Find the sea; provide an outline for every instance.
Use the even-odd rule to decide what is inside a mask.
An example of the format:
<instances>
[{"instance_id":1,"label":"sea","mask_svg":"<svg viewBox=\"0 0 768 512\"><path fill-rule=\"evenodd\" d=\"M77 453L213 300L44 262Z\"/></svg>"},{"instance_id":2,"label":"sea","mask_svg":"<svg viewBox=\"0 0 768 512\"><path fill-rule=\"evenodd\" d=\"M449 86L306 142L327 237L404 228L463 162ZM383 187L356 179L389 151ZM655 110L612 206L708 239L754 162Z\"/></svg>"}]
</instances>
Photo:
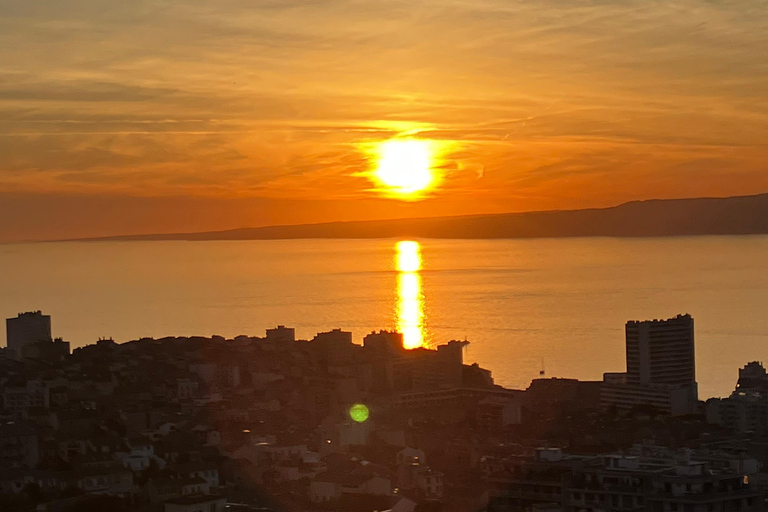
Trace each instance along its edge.
<instances>
[{"instance_id":1,"label":"sea","mask_svg":"<svg viewBox=\"0 0 768 512\"><path fill-rule=\"evenodd\" d=\"M52 317L53 335L71 342L73 349L109 337L120 343L144 337L264 335L265 329L281 325L295 328L298 339L311 339L316 333L336 328L351 331L357 344L372 330L400 330L408 346L431 346L466 338L465 361L490 369L497 384L522 390L539 376L599 380L603 373L625 370L624 325L629 320L667 318L686 313L694 316L697 372L700 398L729 395L737 382L739 368L751 361L768 361L768 236L704 236L659 238L585 238L505 240L400 240L156 241L27 243L0 245L0 315L10 317L24 311L41 310Z\"/></svg>"}]
</instances>

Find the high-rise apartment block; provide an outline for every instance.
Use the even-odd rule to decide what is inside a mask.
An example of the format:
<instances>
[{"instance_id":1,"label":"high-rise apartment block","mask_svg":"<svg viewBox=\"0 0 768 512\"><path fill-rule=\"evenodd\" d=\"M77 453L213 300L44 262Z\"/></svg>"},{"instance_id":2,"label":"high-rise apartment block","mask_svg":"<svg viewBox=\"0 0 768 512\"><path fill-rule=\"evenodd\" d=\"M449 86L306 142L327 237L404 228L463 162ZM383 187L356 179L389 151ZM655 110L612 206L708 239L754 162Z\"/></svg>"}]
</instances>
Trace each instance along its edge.
<instances>
[{"instance_id":1,"label":"high-rise apartment block","mask_svg":"<svg viewBox=\"0 0 768 512\"><path fill-rule=\"evenodd\" d=\"M694 324L692 316L685 314L668 320L632 321L626 323L626 343L627 383L637 385L661 384L680 385L687 385L695 383Z\"/></svg>"},{"instance_id":2,"label":"high-rise apartment block","mask_svg":"<svg viewBox=\"0 0 768 512\"><path fill-rule=\"evenodd\" d=\"M16 359L20 359L22 355L22 350L24 346L41 342L52 341L51 328L51 319L49 315L44 315L39 311L20 313L17 317L6 319L7 346L11 352L11 356Z\"/></svg>"},{"instance_id":3,"label":"high-rise apartment block","mask_svg":"<svg viewBox=\"0 0 768 512\"><path fill-rule=\"evenodd\" d=\"M698 393L695 375L694 323L692 317L686 313L667 320L639 321L631 321L626 323L626 358L627 372L622 374L611 373L605 374L601 394L601 403L606 407L614 407L625 410L640 405L648 405L674 415L681 415L695 412L698 404Z\"/></svg>"},{"instance_id":4,"label":"high-rise apartment block","mask_svg":"<svg viewBox=\"0 0 768 512\"><path fill-rule=\"evenodd\" d=\"M24 359L59 360L70 353L69 343L59 338L53 339L51 333L51 319L49 315L44 315L39 311L20 313L17 317L6 319L7 349L11 358L18 360Z\"/></svg>"}]
</instances>

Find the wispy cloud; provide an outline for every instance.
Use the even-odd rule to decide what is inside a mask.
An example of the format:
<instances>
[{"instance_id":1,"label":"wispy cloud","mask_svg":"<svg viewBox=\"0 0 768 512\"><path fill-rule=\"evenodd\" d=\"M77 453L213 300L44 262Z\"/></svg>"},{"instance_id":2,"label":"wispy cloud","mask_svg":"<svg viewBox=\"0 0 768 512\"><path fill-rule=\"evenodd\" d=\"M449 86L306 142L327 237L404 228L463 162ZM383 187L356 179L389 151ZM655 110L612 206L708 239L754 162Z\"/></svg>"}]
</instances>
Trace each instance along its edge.
<instances>
[{"instance_id":1,"label":"wispy cloud","mask_svg":"<svg viewBox=\"0 0 768 512\"><path fill-rule=\"evenodd\" d=\"M766 185L757 172L768 155L768 6L760 0L640 0L632 2L601 0L225 0L211 3L188 0L143 0L107 4L97 0L0 1L0 148L0 190L175 195L328 198L369 197L368 185L358 177L369 164L357 148L361 143L392 137L400 127L413 126L424 136L454 143L441 185L469 211L515 196L514 209L616 202L652 192L662 172L666 195L689 195L702 191L694 176L700 171L712 188L717 179L729 182L728 191L748 193Z\"/></svg>"}]
</instances>

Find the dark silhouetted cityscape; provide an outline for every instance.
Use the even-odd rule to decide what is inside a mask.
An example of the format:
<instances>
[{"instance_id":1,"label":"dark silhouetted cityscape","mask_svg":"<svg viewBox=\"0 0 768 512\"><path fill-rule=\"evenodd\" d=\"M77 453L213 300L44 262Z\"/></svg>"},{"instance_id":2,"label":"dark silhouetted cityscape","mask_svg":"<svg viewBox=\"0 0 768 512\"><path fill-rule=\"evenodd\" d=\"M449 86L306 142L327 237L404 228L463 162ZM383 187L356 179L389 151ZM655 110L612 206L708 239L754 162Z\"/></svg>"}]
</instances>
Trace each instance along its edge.
<instances>
[{"instance_id":1,"label":"dark silhouetted cityscape","mask_svg":"<svg viewBox=\"0 0 768 512\"><path fill-rule=\"evenodd\" d=\"M0 463L0 510L217 512L224 511L526 511L570 511L729 512L762 510L768 488L768 473L761 472L768 457L768 375L760 362L745 364L731 397L699 401L696 383L693 318L682 314L668 320L626 322L626 372L606 374L601 382L542 376L521 391L495 385L490 371L462 360L467 341L450 341L432 348L403 349L403 334L389 331L371 332L357 345L351 333L338 329L319 333L311 340L297 340L294 329L281 325L267 330L265 336L144 338L119 344L108 338L71 351L68 342L52 337L50 317L34 310L7 320L7 347L0 352Z\"/></svg>"}]
</instances>

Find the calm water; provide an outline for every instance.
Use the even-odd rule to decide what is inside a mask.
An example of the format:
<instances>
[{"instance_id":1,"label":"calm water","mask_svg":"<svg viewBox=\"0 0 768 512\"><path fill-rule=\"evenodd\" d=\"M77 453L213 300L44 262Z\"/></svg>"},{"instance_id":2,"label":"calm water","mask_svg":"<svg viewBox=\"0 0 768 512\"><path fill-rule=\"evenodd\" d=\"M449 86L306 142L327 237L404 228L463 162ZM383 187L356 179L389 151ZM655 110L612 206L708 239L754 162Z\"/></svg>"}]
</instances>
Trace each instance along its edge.
<instances>
[{"instance_id":1,"label":"calm water","mask_svg":"<svg viewBox=\"0 0 768 512\"><path fill-rule=\"evenodd\" d=\"M41 309L52 316L54 333L79 346L108 335L121 342L145 336L263 334L264 329L279 323L294 326L302 339L337 326L352 331L357 342L374 328L401 328L411 343L434 343L466 338L472 342L465 358L492 370L498 384L524 388L545 364L547 376L599 379L603 372L624 370L623 326L627 319L666 318L686 311L695 317L698 380L702 397L728 394L735 384L738 368L749 361L768 359L768 236L652 239L556 239L480 241L422 241L417 244L398 244L397 240L64 243L0 245L0 315L9 317L21 311Z\"/></svg>"}]
</instances>

